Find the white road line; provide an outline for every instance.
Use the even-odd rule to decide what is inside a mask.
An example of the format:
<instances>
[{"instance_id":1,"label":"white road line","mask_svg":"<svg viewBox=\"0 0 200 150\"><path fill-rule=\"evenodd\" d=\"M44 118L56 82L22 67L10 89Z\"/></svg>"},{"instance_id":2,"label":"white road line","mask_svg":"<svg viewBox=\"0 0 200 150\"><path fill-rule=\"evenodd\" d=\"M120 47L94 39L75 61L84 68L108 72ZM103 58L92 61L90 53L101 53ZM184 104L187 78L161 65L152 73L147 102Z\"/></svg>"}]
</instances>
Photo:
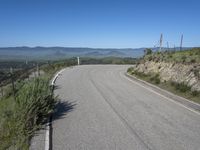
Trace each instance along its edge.
<instances>
[{"instance_id":1,"label":"white road line","mask_svg":"<svg viewBox=\"0 0 200 150\"><path fill-rule=\"evenodd\" d=\"M51 83L51 85L54 85L55 82L58 77L65 69L63 69L59 71L54 77Z\"/></svg>"},{"instance_id":2,"label":"white road line","mask_svg":"<svg viewBox=\"0 0 200 150\"><path fill-rule=\"evenodd\" d=\"M46 131L45 136L45 150L50 150L50 119L48 119L48 123L47 121L45 130ZM65 69L63 69L59 71L54 77L51 83L52 86L54 86L55 82L58 77Z\"/></svg>"},{"instance_id":3,"label":"white road line","mask_svg":"<svg viewBox=\"0 0 200 150\"><path fill-rule=\"evenodd\" d=\"M50 138L49 140L50 134L50 121L49 119L47 124L46 122L46 127L45 131L46 129L45 138L45 150L50 150Z\"/></svg>"},{"instance_id":4,"label":"white road line","mask_svg":"<svg viewBox=\"0 0 200 150\"><path fill-rule=\"evenodd\" d=\"M143 82L148 85L152 87L154 87L165 92L169 94L175 95L175 96L179 97L185 101L189 102L187 103L193 103L191 104L198 105L200 108L200 104L196 103L192 101L182 97L174 94L159 87L145 81L137 78L128 74L126 75L130 76L132 79L132 77L135 78L140 81Z\"/></svg>"},{"instance_id":5,"label":"white road line","mask_svg":"<svg viewBox=\"0 0 200 150\"><path fill-rule=\"evenodd\" d=\"M167 99L172 102L180 106L185 108L190 111L198 115L200 115L200 112L196 111L195 110L188 107L178 102L176 102L176 101L161 94L153 90L138 83L130 79L124 75L123 76L121 72L120 71L120 76L124 77L125 78L133 83L138 85L156 94L166 99Z\"/></svg>"}]
</instances>

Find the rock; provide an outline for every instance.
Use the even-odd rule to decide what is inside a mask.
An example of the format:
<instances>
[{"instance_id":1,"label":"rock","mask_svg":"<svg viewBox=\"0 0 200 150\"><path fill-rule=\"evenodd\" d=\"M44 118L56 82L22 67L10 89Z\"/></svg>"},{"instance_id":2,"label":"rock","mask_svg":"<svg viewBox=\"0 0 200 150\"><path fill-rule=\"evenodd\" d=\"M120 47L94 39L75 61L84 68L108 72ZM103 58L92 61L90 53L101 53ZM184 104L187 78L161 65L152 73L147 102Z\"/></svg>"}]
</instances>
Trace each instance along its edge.
<instances>
[{"instance_id":1,"label":"rock","mask_svg":"<svg viewBox=\"0 0 200 150\"><path fill-rule=\"evenodd\" d=\"M150 73L159 73L161 81L162 82L167 81L171 81L175 82L180 83L184 82L186 85L190 86L192 90L200 91L200 65L189 64L173 63L161 62L147 61L145 62L140 64L135 67L135 68L137 71L145 73L145 74Z\"/></svg>"}]
</instances>

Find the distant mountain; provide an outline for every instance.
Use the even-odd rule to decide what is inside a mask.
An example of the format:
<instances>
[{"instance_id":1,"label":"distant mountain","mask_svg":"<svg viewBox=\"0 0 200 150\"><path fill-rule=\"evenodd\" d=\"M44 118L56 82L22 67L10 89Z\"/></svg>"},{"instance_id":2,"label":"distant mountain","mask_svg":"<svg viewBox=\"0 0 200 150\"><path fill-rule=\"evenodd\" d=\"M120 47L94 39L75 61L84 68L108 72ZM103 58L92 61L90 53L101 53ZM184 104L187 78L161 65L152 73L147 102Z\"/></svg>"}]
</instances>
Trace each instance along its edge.
<instances>
[{"instance_id":1,"label":"distant mountain","mask_svg":"<svg viewBox=\"0 0 200 150\"><path fill-rule=\"evenodd\" d=\"M123 57L127 56L126 53L124 53L120 51L111 51L109 52L105 55L118 57Z\"/></svg>"},{"instance_id":2,"label":"distant mountain","mask_svg":"<svg viewBox=\"0 0 200 150\"><path fill-rule=\"evenodd\" d=\"M32 60L36 59L47 60L59 59L64 58L81 56L79 57L106 57L110 56L119 57L139 57L143 56L145 48L135 48L137 49L127 48L119 49L111 48L105 49L107 48L93 48L65 47L28 47L25 46L21 47L4 47L0 48L0 60L4 60L21 59L28 59ZM153 48L153 52L154 51L158 50L158 48ZM182 48L185 49L189 49L187 48ZM162 48L165 49L167 48ZM172 50L174 49L169 49Z\"/></svg>"},{"instance_id":3,"label":"distant mountain","mask_svg":"<svg viewBox=\"0 0 200 150\"><path fill-rule=\"evenodd\" d=\"M61 57L65 56L65 53L63 53L58 50L54 53L54 56Z\"/></svg>"},{"instance_id":4,"label":"distant mountain","mask_svg":"<svg viewBox=\"0 0 200 150\"><path fill-rule=\"evenodd\" d=\"M83 56L88 57L103 57L105 55L97 51L93 51L95 52L90 52L83 55Z\"/></svg>"},{"instance_id":5,"label":"distant mountain","mask_svg":"<svg viewBox=\"0 0 200 150\"><path fill-rule=\"evenodd\" d=\"M127 56L126 53L120 52L121 51L112 50L110 51L105 53L105 51L103 52L98 51L90 52L83 55L86 57L111 57L109 56L116 57L126 57Z\"/></svg>"}]
</instances>

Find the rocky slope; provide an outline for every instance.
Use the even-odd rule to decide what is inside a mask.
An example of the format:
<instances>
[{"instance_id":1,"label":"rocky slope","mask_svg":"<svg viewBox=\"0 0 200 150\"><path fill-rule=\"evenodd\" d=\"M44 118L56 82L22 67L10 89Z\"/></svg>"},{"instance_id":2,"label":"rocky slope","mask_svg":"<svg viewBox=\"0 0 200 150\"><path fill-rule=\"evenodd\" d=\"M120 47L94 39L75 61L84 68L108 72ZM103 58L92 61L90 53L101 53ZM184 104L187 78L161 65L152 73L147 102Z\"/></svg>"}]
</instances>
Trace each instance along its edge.
<instances>
[{"instance_id":1,"label":"rocky slope","mask_svg":"<svg viewBox=\"0 0 200 150\"><path fill-rule=\"evenodd\" d=\"M139 71L137 72L142 72L146 74L151 73L157 73L161 76L160 77L161 82L170 81L176 82L179 83L183 83L191 87L191 90L196 91L200 91L200 65L199 63L189 64L178 63L164 62L146 61L146 62L136 65L135 70Z\"/></svg>"}]
</instances>

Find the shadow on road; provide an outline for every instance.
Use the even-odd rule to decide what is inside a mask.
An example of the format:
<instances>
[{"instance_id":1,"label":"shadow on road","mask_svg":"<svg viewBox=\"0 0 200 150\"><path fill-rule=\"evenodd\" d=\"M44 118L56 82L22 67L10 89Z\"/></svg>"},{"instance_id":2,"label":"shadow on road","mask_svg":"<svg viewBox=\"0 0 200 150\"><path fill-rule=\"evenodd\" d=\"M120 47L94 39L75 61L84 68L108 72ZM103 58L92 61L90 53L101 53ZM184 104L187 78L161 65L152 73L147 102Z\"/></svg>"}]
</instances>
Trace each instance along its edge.
<instances>
[{"instance_id":1,"label":"shadow on road","mask_svg":"<svg viewBox=\"0 0 200 150\"><path fill-rule=\"evenodd\" d=\"M54 85L54 90L61 89L61 86L59 85Z\"/></svg>"},{"instance_id":2,"label":"shadow on road","mask_svg":"<svg viewBox=\"0 0 200 150\"><path fill-rule=\"evenodd\" d=\"M49 150L52 150L52 146L53 142L52 144L53 136L53 130L52 123L57 120L60 119L64 118L67 114L68 113L74 110L74 109L76 105L76 103L75 102L71 102L63 101L65 102L60 101L60 103L59 101L55 107L55 111L53 115L52 113L49 117ZM44 123L44 125L42 129L43 130L39 130L35 133L34 137L35 135L35 140L42 141L42 138L46 138L45 135L46 137L45 133L46 135L46 128L47 130L46 125L48 124L47 119Z\"/></svg>"},{"instance_id":3,"label":"shadow on road","mask_svg":"<svg viewBox=\"0 0 200 150\"><path fill-rule=\"evenodd\" d=\"M76 106L75 102L71 102L65 101L64 102L60 101L61 102L58 102L55 108L55 112L54 113L50 118L50 129L49 134L50 132L49 137L49 150L52 150L53 144L53 131L52 122L56 121L56 120L64 118L65 115L70 112L73 111L74 107Z\"/></svg>"},{"instance_id":4,"label":"shadow on road","mask_svg":"<svg viewBox=\"0 0 200 150\"><path fill-rule=\"evenodd\" d=\"M53 121L64 118L65 115L69 112L73 111L74 107L76 106L75 102L69 102L65 101L65 102L60 101L60 103L59 101L55 108L55 111L53 115L52 120Z\"/></svg>"}]
</instances>

